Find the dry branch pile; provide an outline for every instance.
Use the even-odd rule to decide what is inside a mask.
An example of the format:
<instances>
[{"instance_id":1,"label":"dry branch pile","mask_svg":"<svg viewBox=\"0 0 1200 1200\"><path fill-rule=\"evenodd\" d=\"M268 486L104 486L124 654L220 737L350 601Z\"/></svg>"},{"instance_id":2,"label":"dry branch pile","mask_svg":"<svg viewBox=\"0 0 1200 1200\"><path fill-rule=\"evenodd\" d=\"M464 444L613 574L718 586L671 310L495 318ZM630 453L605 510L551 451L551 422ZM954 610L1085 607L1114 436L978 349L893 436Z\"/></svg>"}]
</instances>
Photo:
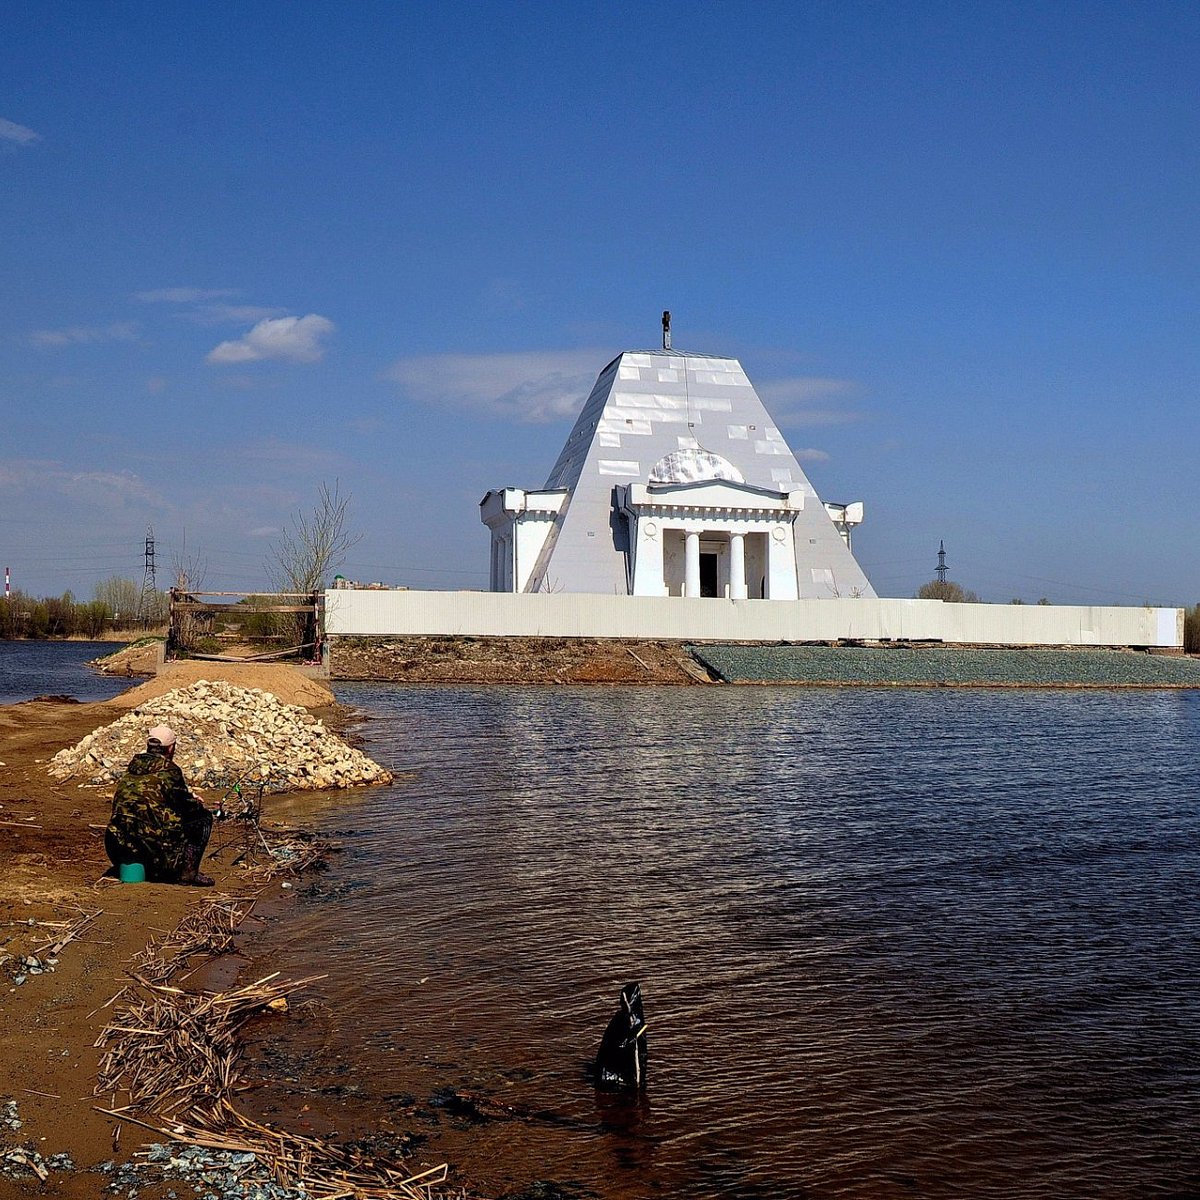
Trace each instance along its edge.
<instances>
[{"instance_id":1,"label":"dry branch pile","mask_svg":"<svg viewBox=\"0 0 1200 1200\"><path fill-rule=\"evenodd\" d=\"M214 899L136 961L134 983L121 994L126 999L95 1043L102 1051L96 1095L110 1097L109 1106L98 1109L115 1119L147 1128L167 1139L222 1152L253 1155L279 1185L300 1190L314 1200L431 1200L444 1194L445 1164L413 1175L402 1163L369 1157L353 1148L264 1126L241 1114L231 1100L238 1087L236 1067L240 1052L239 1030L250 1015L267 1007L282 1008L288 995L323 977L284 981L275 974L224 993L191 993L164 981L185 956L204 949L220 952L236 924L249 912L252 902Z\"/></svg>"},{"instance_id":2,"label":"dry branch pile","mask_svg":"<svg viewBox=\"0 0 1200 1200\"><path fill-rule=\"evenodd\" d=\"M232 950L234 932L251 911L255 901L217 895L207 899L203 905L189 913L174 930L155 939L134 957L130 965L130 974L136 979L153 984L162 984L193 956L199 954L214 957Z\"/></svg>"},{"instance_id":3,"label":"dry branch pile","mask_svg":"<svg viewBox=\"0 0 1200 1200\"><path fill-rule=\"evenodd\" d=\"M236 1033L249 1015L315 980L311 979L279 983L274 975L227 993L189 993L179 988L138 978L132 997L103 1030L96 1044L104 1050L100 1063L97 1090L99 1094L125 1092L132 1107L166 1117L188 1108L199 1115L215 1113L232 1087L234 1065L240 1049Z\"/></svg>"},{"instance_id":4,"label":"dry branch pile","mask_svg":"<svg viewBox=\"0 0 1200 1200\"><path fill-rule=\"evenodd\" d=\"M57 779L77 778L87 786L110 786L120 778L132 756L144 750L147 730L158 723L170 724L179 737L175 760L193 787L225 789L242 780L270 792L339 788L392 781L390 773L326 728L323 722L299 707L283 704L272 693L221 682L200 681L146 701L120 719L85 736L76 746L61 751L50 761L49 772Z\"/></svg>"},{"instance_id":5,"label":"dry branch pile","mask_svg":"<svg viewBox=\"0 0 1200 1200\"><path fill-rule=\"evenodd\" d=\"M286 1187L301 1189L315 1200L429 1200L446 1192L437 1186L446 1182L448 1167L444 1163L415 1174L324 1140L273 1129L251 1120L226 1101L218 1106L212 1128L202 1124L177 1123L162 1131L178 1141L224 1152L253 1154L261 1162L269 1163L275 1181Z\"/></svg>"}]
</instances>

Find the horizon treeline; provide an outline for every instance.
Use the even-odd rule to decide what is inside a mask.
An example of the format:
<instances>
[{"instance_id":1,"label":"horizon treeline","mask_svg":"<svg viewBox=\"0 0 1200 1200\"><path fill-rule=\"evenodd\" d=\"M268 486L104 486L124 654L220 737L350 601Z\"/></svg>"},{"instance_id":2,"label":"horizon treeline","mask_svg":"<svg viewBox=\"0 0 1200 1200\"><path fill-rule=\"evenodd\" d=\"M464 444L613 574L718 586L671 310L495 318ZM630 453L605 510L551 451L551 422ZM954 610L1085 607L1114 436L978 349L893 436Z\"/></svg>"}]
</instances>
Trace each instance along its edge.
<instances>
[{"instance_id":1,"label":"horizon treeline","mask_svg":"<svg viewBox=\"0 0 1200 1200\"><path fill-rule=\"evenodd\" d=\"M57 597L35 597L19 588L0 598L0 639L45 639L80 637L96 639L106 631L118 630L134 632L161 625L165 621L168 608L168 594L159 591L149 598L145 613L138 613L142 589L131 579L112 577L96 585L92 599L81 601L69 590Z\"/></svg>"}]
</instances>

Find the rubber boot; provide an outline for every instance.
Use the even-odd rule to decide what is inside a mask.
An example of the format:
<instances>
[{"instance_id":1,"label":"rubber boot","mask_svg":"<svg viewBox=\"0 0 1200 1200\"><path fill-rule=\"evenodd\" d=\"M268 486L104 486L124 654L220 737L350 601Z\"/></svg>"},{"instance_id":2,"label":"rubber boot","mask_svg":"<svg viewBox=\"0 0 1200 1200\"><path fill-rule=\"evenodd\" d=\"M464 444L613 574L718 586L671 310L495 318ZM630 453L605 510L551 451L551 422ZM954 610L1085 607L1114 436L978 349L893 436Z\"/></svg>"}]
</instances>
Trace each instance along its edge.
<instances>
[{"instance_id":1,"label":"rubber boot","mask_svg":"<svg viewBox=\"0 0 1200 1200\"><path fill-rule=\"evenodd\" d=\"M199 872L199 867L202 855L202 849L193 845L187 845L184 851L182 862L179 883L189 886L209 887L214 885L214 879Z\"/></svg>"}]
</instances>

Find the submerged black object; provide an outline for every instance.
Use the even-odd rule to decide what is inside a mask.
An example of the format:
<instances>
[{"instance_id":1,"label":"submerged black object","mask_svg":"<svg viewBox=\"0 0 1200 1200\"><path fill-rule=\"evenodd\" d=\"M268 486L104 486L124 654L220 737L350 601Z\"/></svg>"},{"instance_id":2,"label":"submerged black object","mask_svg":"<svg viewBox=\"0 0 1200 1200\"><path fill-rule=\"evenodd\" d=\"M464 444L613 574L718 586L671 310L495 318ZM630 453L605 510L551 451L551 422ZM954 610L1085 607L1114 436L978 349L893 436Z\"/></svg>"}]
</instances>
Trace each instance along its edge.
<instances>
[{"instance_id":1,"label":"submerged black object","mask_svg":"<svg viewBox=\"0 0 1200 1200\"><path fill-rule=\"evenodd\" d=\"M645 1085L648 1054L645 1019L639 982L633 982L626 985L620 993L620 1008L612 1017L603 1035L596 1060L595 1073L596 1086L604 1088L638 1088Z\"/></svg>"}]
</instances>

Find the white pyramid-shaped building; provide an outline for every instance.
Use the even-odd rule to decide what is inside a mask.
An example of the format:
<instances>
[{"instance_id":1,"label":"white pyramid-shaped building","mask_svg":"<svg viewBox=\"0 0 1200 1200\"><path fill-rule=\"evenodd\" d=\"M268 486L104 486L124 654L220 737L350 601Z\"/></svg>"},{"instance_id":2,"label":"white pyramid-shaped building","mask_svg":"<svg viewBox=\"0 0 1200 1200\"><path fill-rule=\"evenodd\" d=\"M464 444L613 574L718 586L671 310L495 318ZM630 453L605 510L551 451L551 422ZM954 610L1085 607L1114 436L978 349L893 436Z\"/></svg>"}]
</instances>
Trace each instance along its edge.
<instances>
[{"instance_id":1,"label":"white pyramid-shaped building","mask_svg":"<svg viewBox=\"0 0 1200 1200\"><path fill-rule=\"evenodd\" d=\"M600 374L542 490L507 488L490 491L481 503L481 517L491 531L491 591L560 592L782 600L876 595L850 551L849 527L862 519L862 505L823 505L737 360L665 350L621 353Z\"/></svg>"}]
</instances>

